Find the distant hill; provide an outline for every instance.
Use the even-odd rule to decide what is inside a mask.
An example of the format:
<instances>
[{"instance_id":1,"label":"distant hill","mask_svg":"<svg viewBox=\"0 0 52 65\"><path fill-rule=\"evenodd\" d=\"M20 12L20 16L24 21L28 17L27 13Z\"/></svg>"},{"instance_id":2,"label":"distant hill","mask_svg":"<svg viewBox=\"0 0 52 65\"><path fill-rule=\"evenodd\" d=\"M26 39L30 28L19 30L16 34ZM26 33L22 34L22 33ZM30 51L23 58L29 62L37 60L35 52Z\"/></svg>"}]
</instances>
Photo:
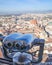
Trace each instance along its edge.
<instances>
[{"instance_id":1,"label":"distant hill","mask_svg":"<svg viewBox=\"0 0 52 65\"><path fill-rule=\"evenodd\" d=\"M52 10L49 10L45 11L25 11L19 12L19 11L7 12L0 12L0 15L18 15L26 13L41 13L39 14L44 13L42 14L47 13L52 13Z\"/></svg>"}]
</instances>

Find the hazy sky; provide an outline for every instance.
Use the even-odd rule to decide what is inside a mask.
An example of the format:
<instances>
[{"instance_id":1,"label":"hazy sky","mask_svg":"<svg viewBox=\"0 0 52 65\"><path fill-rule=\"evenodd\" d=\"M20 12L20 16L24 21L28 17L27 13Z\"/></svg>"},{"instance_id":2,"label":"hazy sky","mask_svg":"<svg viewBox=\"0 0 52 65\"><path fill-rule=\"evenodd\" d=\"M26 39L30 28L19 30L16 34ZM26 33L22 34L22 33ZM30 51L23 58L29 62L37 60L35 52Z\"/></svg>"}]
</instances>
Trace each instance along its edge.
<instances>
[{"instance_id":1,"label":"hazy sky","mask_svg":"<svg viewBox=\"0 0 52 65\"><path fill-rule=\"evenodd\" d=\"M5 11L9 12L14 11L30 11L41 10L39 11L44 10L52 10L52 0L0 0L0 12L4 12Z\"/></svg>"}]
</instances>

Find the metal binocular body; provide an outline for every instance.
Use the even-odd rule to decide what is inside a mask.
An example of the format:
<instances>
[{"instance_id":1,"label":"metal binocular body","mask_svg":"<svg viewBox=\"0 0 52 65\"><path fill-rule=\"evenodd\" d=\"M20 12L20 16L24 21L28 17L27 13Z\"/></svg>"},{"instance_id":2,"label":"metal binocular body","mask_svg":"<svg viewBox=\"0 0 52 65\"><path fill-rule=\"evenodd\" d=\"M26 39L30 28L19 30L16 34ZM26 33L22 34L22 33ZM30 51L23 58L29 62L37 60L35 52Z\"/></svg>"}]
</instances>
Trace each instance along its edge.
<instances>
[{"instance_id":1,"label":"metal binocular body","mask_svg":"<svg viewBox=\"0 0 52 65\"><path fill-rule=\"evenodd\" d=\"M31 34L24 34L18 33L14 33L12 34L11 34L7 36L0 36L0 39L2 43L2 48L1 48L4 58L0 58L0 62L3 63L11 65L33 65L31 64L35 63L33 64L41 62L43 54L44 46L45 41L46 40L37 38ZM39 46L39 50L33 51L35 52L31 52L29 51L32 47L33 49L33 45L34 47ZM38 54L37 59L36 56L37 52ZM35 58L34 59L34 57L35 57Z\"/></svg>"}]
</instances>

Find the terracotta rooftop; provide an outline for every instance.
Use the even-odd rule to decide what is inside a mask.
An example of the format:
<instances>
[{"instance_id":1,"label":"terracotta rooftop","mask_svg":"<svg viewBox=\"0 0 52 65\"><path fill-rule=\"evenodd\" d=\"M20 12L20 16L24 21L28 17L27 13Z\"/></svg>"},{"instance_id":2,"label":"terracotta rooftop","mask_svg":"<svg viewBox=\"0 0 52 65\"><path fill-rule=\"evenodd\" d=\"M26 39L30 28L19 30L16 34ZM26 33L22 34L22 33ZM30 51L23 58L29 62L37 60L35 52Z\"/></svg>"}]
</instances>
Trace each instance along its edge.
<instances>
[{"instance_id":1,"label":"terracotta rooftop","mask_svg":"<svg viewBox=\"0 0 52 65\"><path fill-rule=\"evenodd\" d=\"M1 49L0 52L0 58L4 57L3 56Z\"/></svg>"},{"instance_id":2,"label":"terracotta rooftop","mask_svg":"<svg viewBox=\"0 0 52 65\"><path fill-rule=\"evenodd\" d=\"M37 24L37 20L30 20L30 23L33 24Z\"/></svg>"},{"instance_id":3,"label":"terracotta rooftop","mask_svg":"<svg viewBox=\"0 0 52 65\"><path fill-rule=\"evenodd\" d=\"M47 40L46 43L52 43L52 38L48 38L48 42Z\"/></svg>"}]
</instances>

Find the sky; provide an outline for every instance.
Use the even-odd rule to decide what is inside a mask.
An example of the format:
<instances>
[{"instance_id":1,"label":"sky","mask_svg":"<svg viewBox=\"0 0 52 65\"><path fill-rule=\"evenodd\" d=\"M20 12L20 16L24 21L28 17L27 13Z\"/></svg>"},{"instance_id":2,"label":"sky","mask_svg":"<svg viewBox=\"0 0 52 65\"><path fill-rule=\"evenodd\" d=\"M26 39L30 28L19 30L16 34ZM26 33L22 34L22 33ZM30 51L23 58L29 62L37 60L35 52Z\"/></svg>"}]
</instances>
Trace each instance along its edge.
<instances>
[{"instance_id":1,"label":"sky","mask_svg":"<svg viewBox=\"0 0 52 65\"><path fill-rule=\"evenodd\" d=\"M6 12L19 11L39 11L52 10L52 0L0 0L0 12Z\"/></svg>"}]
</instances>

